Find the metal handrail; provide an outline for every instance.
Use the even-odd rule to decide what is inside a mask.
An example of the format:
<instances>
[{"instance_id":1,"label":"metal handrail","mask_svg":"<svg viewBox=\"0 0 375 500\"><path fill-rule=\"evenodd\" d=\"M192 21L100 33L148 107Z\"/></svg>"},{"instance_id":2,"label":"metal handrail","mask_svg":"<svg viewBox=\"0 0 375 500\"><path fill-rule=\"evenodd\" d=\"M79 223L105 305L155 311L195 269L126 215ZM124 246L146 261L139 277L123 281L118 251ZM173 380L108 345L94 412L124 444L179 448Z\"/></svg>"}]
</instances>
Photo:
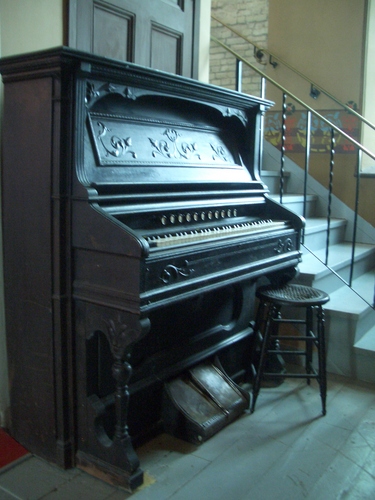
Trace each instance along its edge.
<instances>
[{"instance_id":1,"label":"metal handrail","mask_svg":"<svg viewBox=\"0 0 375 500\"><path fill-rule=\"evenodd\" d=\"M362 153L364 153L375 161L375 154L351 137L328 119L302 101L253 64L216 38L211 35L211 40L219 45L236 58L236 70L237 80L240 78L242 74L242 64L245 64L261 76L261 97L265 98L265 86L267 81L273 85L283 93L283 105L281 130L284 131L286 124L286 97L288 96L292 99L307 111L306 132L306 137L309 138L311 130L311 116L313 115L323 122L328 125L331 130L330 163L329 188L328 190L327 227L326 249L324 262L319 258L314 251L308 248L304 242L304 231L302 235L302 241L307 251L313 253L318 260L323 264L345 284L350 287L353 291L375 309L375 292L374 295L374 302L371 303L352 287L354 274L355 252L357 241L357 229L359 194L360 166ZM335 133L337 133L357 148L355 203L355 210L353 224L353 233L351 241L351 258L349 274L349 280L340 275L335 269L328 264L328 257L330 241L332 196L334 159L335 151ZM303 204L305 216L307 197L307 178L309 165L310 149L310 139L306 141L305 162L304 185L304 200ZM282 137L280 164L280 203L282 203L285 148L283 145L284 138ZM237 81L237 91L240 91L241 87L240 82ZM262 165L260 157L260 165Z\"/></svg>"},{"instance_id":2,"label":"metal handrail","mask_svg":"<svg viewBox=\"0 0 375 500\"><path fill-rule=\"evenodd\" d=\"M364 123L374 130L375 130L375 125L354 109L341 101L301 72L297 69L267 49L261 47L242 34L232 27L222 21L212 14L211 17L213 19L242 39L253 46L256 50L255 55L256 58L261 58L263 53L268 54L270 63L273 67L276 64L271 60L276 60L289 69L308 83L315 89L322 93L342 107L347 111L357 117L360 121Z\"/></svg>"},{"instance_id":3,"label":"metal handrail","mask_svg":"<svg viewBox=\"0 0 375 500\"><path fill-rule=\"evenodd\" d=\"M358 142L337 126L318 112L308 105L277 82L268 75L262 71L249 61L225 44L219 40L215 37L211 36L211 40L221 46L231 54L251 68L256 72L263 78L267 80L276 87L282 92L287 94L293 100L309 111L318 118L330 126L372 159L375 160L375 154Z\"/></svg>"}]
</instances>

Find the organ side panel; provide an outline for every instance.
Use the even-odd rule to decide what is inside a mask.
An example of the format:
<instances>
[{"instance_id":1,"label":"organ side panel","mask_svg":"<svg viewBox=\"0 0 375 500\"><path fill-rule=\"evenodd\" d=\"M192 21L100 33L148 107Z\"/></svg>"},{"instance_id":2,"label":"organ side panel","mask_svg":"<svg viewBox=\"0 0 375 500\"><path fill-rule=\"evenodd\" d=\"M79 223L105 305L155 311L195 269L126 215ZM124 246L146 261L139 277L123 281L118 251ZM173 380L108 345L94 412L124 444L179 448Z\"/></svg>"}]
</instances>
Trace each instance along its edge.
<instances>
[{"instance_id":1,"label":"organ side panel","mask_svg":"<svg viewBox=\"0 0 375 500\"><path fill-rule=\"evenodd\" d=\"M66 169L60 154L60 134L62 123L67 127L66 115L62 116L60 105L61 95L59 72L41 71L31 79L24 77L4 77L5 86L3 128L2 200L3 226L4 279L11 411L11 433L29 451L63 466L69 466L73 463L74 439L72 434L71 393L72 375L69 267L69 228L67 224L68 205Z\"/></svg>"}]
</instances>

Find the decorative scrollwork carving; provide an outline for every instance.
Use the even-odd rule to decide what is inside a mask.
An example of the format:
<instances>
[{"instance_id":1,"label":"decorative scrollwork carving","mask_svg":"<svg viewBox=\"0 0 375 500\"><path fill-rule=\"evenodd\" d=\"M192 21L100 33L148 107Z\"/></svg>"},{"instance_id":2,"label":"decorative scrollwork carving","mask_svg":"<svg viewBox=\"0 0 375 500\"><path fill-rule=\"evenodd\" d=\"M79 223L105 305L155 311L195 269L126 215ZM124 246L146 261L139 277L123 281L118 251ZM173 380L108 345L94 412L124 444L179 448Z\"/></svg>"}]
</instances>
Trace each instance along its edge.
<instances>
[{"instance_id":1,"label":"decorative scrollwork carving","mask_svg":"<svg viewBox=\"0 0 375 500\"><path fill-rule=\"evenodd\" d=\"M112 93L113 93L117 91L117 87L111 83L107 83L103 85L101 85L98 89L96 88L94 83L92 82L87 82L86 91L86 103L89 103L92 99L96 99L100 97L105 94Z\"/></svg>"},{"instance_id":2,"label":"decorative scrollwork carving","mask_svg":"<svg viewBox=\"0 0 375 500\"><path fill-rule=\"evenodd\" d=\"M294 245L292 240L291 238L287 238L284 245L285 250L288 252L292 251L294 249Z\"/></svg>"},{"instance_id":3,"label":"decorative scrollwork carving","mask_svg":"<svg viewBox=\"0 0 375 500\"><path fill-rule=\"evenodd\" d=\"M132 88L126 87L125 86L123 93L124 96L128 99L135 100L136 98L135 94L134 93Z\"/></svg>"},{"instance_id":4,"label":"decorative scrollwork carving","mask_svg":"<svg viewBox=\"0 0 375 500\"><path fill-rule=\"evenodd\" d=\"M229 117L235 116L236 117L241 120L241 122L245 125L247 124L248 120L247 116L246 115L244 112L239 110L230 108L228 106L223 114L224 116Z\"/></svg>"},{"instance_id":5,"label":"decorative scrollwork carving","mask_svg":"<svg viewBox=\"0 0 375 500\"><path fill-rule=\"evenodd\" d=\"M124 323L122 319L120 313L115 321L114 319L109 319L105 321L107 328L104 332L108 340L113 357L117 360L123 359L126 348L136 340L137 340L139 336L138 332Z\"/></svg>"},{"instance_id":6,"label":"decorative scrollwork carving","mask_svg":"<svg viewBox=\"0 0 375 500\"><path fill-rule=\"evenodd\" d=\"M90 104L92 100L95 100L109 94L117 93L121 95L127 99L136 100L136 95L134 91L131 87L126 86L122 87L122 86L115 85L109 82L101 85L97 85L93 82L87 82L86 89L86 104Z\"/></svg>"},{"instance_id":7,"label":"decorative scrollwork carving","mask_svg":"<svg viewBox=\"0 0 375 500\"><path fill-rule=\"evenodd\" d=\"M113 93L117 91L119 91L118 90L117 86L116 86L111 83L106 83L102 88L101 90L107 93Z\"/></svg>"},{"instance_id":8,"label":"decorative scrollwork carving","mask_svg":"<svg viewBox=\"0 0 375 500\"><path fill-rule=\"evenodd\" d=\"M279 239L277 243L277 245L274 249L275 252L279 254L283 253L284 249L284 245L282 239Z\"/></svg>"},{"instance_id":9,"label":"decorative scrollwork carving","mask_svg":"<svg viewBox=\"0 0 375 500\"><path fill-rule=\"evenodd\" d=\"M132 141L130 137L124 139L119 137L115 135L111 136L109 142L110 148L105 144L104 138L111 130L105 125L101 122L97 122L100 129L98 137L105 151L107 156L109 155L113 156L117 158L124 155L128 152L133 158L137 158L136 152L128 150L132 145Z\"/></svg>"},{"instance_id":10,"label":"decorative scrollwork carving","mask_svg":"<svg viewBox=\"0 0 375 500\"><path fill-rule=\"evenodd\" d=\"M228 158L227 158L225 149L222 147L224 146L211 144L210 145L215 154L211 155L214 160L218 158L226 162L228 161Z\"/></svg>"},{"instance_id":11,"label":"decorative scrollwork carving","mask_svg":"<svg viewBox=\"0 0 375 500\"><path fill-rule=\"evenodd\" d=\"M100 93L98 90L96 90L94 83L88 82L86 88L86 104L90 102L91 99L99 97Z\"/></svg>"},{"instance_id":12,"label":"decorative scrollwork carving","mask_svg":"<svg viewBox=\"0 0 375 500\"><path fill-rule=\"evenodd\" d=\"M194 271L194 269L189 267L190 266L189 262L185 259L183 267L178 267L171 264L167 265L162 272L160 278L163 283L167 284L177 279L179 276L186 277L190 276Z\"/></svg>"},{"instance_id":13,"label":"decorative scrollwork carving","mask_svg":"<svg viewBox=\"0 0 375 500\"><path fill-rule=\"evenodd\" d=\"M129 439L128 427L127 423L128 419L129 391L128 385L132 372L132 368L129 362L130 353L125 350L139 337L138 333L135 329L124 323L120 312L116 319L111 318L105 321L107 328L104 332L109 343L114 360L112 367L112 375L115 382L115 411L116 419L114 441L123 444Z\"/></svg>"},{"instance_id":14,"label":"decorative scrollwork carving","mask_svg":"<svg viewBox=\"0 0 375 500\"><path fill-rule=\"evenodd\" d=\"M183 142L179 143L178 139L182 135L174 129L166 129L163 134L167 137L168 141L164 140L157 140L149 137L149 141L155 149L153 150L152 155L155 158L158 153L166 158L174 158L178 159L182 158L187 159L194 155L199 159L202 159L197 151L197 143L191 143Z\"/></svg>"},{"instance_id":15,"label":"decorative scrollwork carving","mask_svg":"<svg viewBox=\"0 0 375 500\"><path fill-rule=\"evenodd\" d=\"M281 253L288 252L292 251L294 248L293 240L290 238L288 238L284 241L281 239L278 240L277 245L274 249L275 252L279 254Z\"/></svg>"}]
</instances>

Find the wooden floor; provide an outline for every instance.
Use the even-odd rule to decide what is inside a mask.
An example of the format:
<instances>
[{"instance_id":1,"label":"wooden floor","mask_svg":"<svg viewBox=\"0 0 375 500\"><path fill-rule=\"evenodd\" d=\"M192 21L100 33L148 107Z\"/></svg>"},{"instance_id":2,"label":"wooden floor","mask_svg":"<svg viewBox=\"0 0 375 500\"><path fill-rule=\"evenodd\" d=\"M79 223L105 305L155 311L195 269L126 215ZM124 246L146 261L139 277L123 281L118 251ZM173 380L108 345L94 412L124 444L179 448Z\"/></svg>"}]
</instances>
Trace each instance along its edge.
<instances>
[{"instance_id":1,"label":"wooden floor","mask_svg":"<svg viewBox=\"0 0 375 500\"><path fill-rule=\"evenodd\" d=\"M322 417L318 388L314 381L309 388L304 381L289 379L279 387L261 389L254 414L247 413L198 448L166 435L161 435L138 450L142 466L146 474L146 484L132 495L119 488L113 487L78 470L63 471L31 455L13 467L0 470L0 500L20 499L75 500L118 500L132 497L136 500L152 499L201 500L286 500L375 499L375 385L356 383L332 375L329 380L327 415Z\"/></svg>"}]
</instances>

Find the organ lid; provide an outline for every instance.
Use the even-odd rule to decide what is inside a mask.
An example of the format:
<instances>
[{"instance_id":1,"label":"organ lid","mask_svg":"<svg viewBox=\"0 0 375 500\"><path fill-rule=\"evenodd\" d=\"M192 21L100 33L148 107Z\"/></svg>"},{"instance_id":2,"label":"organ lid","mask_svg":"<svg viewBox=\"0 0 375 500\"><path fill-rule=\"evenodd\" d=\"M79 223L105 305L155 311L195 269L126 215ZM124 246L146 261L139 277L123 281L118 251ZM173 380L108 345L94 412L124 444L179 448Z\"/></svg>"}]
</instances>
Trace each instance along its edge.
<instances>
[{"instance_id":1,"label":"organ lid","mask_svg":"<svg viewBox=\"0 0 375 500\"><path fill-rule=\"evenodd\" d=\"M211 186L220 184L244 186L258 182L257 174L259 155L257 147L259 126L258 115L253 109L226 107L221 102L209 103L159 91L121 85L112 85L109 90L103 92L103 85L108 86L99 81L87 81L89 92L96 97L92 103L88 100L85 128L85 142L83 167L79 173L81 182L85 185L104 190L106 186L135 185L202 185Z\"/></svg>"},{"instance_id":2,"label":"organ lid","mask_svg":"<svg viewBox=\"0 0 375 500\"><path fill-rule=\"evenodd\" d=\"M259 177L260 135L260 118L262 113L273 104L269 101L187 78L166 73L125 62L117 61L64 47L0 59L0 68L4 81L19 80L33 73L37 76L52 76L61 79L63 85L72 86L72 95L77 107L75 111L76 133L74 140L76 155L76 172L79 183L88 189L93 188L97 193L122 192L140 189L160 190L173 185L173 191L187 189L204 190L237 189L265 191Z\"/></svg>"}]
</instances>

